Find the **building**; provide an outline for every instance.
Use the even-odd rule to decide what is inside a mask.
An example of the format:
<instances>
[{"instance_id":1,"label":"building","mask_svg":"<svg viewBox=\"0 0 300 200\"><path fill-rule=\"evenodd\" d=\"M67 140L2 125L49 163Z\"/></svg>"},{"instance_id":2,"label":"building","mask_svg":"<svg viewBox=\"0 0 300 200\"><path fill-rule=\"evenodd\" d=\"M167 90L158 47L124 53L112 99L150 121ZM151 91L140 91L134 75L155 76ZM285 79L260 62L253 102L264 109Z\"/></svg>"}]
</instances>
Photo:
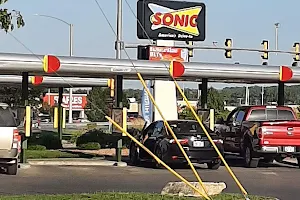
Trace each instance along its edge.
<instances>
[{"instance_id":1,"label":"building","mask_svg":"<svg viewBox=\"0 0 300 200\"><path fill-rule=\"evenodd\" d=\"M73 94L72 102L72 106L73 118L85 118L85 108L87 104L87 94ZM43 102L47 102L50 107L52 107L58 104L58 93L46 93L44 97L43 98ZM67 93L68 94L63 94L62 105L62 107L66 108L67 112L69 109L69 94Z\"/></svg>"}]
</instances>

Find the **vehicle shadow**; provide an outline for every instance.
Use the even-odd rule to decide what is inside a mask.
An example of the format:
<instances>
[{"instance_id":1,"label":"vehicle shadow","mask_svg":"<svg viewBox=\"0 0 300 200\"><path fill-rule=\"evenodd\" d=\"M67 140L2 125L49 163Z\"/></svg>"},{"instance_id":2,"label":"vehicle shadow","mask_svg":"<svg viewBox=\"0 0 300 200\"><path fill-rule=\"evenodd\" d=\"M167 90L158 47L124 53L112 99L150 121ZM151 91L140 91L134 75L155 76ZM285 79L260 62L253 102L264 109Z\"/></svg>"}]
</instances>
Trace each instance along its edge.
<instances>
[{"instance_id":1,"label":"vehicle shadow","mask_svg":"<svg viewBox=\"0 0 300 200\"><path fill-rule=\"evenodd\" d=\"M285 161L283 161L280 163L279 163L275 161L271 163L267 163L262 160L260 160L258 166L258 168L294 168L298 166L297 164ZM245 168L244 163L242 158L236 157L238 158L231 157L229 158L225 158L225 159L227 163L230 167L238 167ZM223 166L224 166L224 163L220 164Z\"/></svg>"}]
</instances>

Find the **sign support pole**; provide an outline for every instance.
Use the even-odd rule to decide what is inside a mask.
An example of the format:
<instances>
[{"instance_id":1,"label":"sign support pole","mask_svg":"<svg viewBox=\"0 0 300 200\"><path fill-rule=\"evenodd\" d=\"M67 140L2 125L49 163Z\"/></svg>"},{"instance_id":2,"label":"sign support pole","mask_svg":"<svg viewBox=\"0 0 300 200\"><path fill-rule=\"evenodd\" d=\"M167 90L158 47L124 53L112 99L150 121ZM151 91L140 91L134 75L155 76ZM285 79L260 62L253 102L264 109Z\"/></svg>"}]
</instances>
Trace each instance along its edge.
<instances>
[{"instance_id":1,"label":"sign support pole","mask_svg":"<svg viewBox=\"0 0 300 200\"><path fill-rule=\"evenodd\" d=\"M59 89L58 107L58 132L60 141L62 142L62 124L63 118L62 120L63 115L62 108L63 90L63 89L61 86Z\"/></svg>"},{"instance_id":2,"label":"sign support pole","mask_svg":"<svg viewBox=\"0 0 300 200\"><path fill-rule=\"evenodd\" d=\"M116 55L116 59L121 59L121 54L122 46L124 46L122 42L122 0L117 0L117 36L115 44ZM115 95L115 107L123 108L122 102L123 96L123 76L121 75L117 75L115 81L116 94ZM120 139L118 139L116 151L116 156L117 162L121 162L122 158L121 152L122 148L122 135L120 135Z\"/></svg>"},{"instance_id":3,"label":"sign support pole","mask_svg":"<svg viewBox=\"0 0 300 200\"><path fill-rule=\"evenodd\" d=\"M28 99L28 72L22 72L22 98L24 105L24 113L27 113L25 112L26 106L30 105L29 104ZM27 161L26 155L27 143L28 142L26 137L26 133L25 122L24 125L24 133L22 135L22 142L20 158L20 162L22 163L26 163ZM24 114L24 121L25 119L25 115L27 114Z\"/></svg>"}]
</instances>

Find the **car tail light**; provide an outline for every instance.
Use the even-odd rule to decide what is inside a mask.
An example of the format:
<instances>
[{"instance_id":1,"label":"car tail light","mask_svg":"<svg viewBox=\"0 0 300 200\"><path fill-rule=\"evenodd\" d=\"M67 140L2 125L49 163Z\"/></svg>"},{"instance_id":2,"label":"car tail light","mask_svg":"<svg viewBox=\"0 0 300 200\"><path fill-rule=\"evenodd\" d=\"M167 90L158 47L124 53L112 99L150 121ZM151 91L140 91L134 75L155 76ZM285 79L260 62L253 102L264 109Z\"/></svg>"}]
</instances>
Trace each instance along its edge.
<instances>
[{"instance_id":1,"label":"car tail light","mask_svg":"<svg viewBox=\"0 0 300 200\"><path fill-rule=\"evenodd\" d=\"M223 140L219 139L217 140L213 140L214 143L219 144L223 144Z\"/></svg>"},{"instance_id":2,"label":"car tail light","mask_svg":"<svg viewBox=\"0 0 300 200\"><path fill-rule=\"evenodd\" d=\"M21 151L21 135L19 133L18 129L14 129L13 132L13 141L12 148L18 149L19 154Z\"/></svg>"},{"instance_id":3,"label":"car tail light","mask_svg":"<svg viewBox=\"0 0 300 200\"><path fill-rule=\"evenodd\" d=\"M178 141L181 145L185 145L188 144L188 139L177 139ZM169 143L174 144L177 142L173 139L172 138L169 142Z\"/></svg>"}]
</instances>

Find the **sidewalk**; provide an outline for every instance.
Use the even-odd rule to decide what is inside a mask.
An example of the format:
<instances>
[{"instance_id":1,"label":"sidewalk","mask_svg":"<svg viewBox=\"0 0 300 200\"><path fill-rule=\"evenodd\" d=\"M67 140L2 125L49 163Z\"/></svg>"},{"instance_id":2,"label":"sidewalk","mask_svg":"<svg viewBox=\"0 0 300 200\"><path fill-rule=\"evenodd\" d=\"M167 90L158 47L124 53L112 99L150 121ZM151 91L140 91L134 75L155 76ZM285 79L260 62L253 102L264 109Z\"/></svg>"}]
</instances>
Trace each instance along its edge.
<instances>
[{"instance_id":1,"label":"sidewalk","mask_svg":"<svg viewBox=\"0 0 300 200\"><path fill-rule=\"evenodd\" d=\"M102 158L94 158L90 159L84 158L58 158L54 159L28 159L27 161L29 165L36 166L113 166L126 167L128 163L124 162L119 162L106 160Z\"/></svg>"}]
</instances>

